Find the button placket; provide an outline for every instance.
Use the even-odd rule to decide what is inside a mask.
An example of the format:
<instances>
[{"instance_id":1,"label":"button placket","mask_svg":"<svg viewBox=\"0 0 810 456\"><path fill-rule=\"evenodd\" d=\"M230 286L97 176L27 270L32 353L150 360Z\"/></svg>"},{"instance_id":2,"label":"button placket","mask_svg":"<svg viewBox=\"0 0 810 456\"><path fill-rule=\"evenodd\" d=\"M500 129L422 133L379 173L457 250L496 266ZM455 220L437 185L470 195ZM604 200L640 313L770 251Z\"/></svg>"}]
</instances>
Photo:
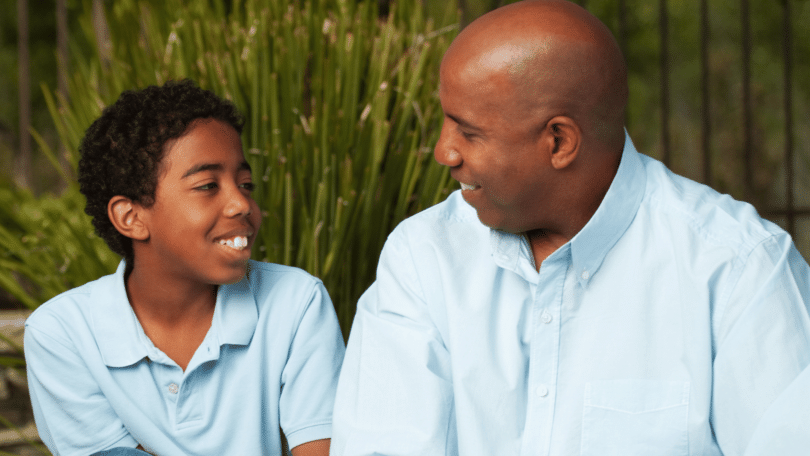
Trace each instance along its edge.
<instances>
[{"instance_id":1,"label":"button placket","mask_svg":"<svg viewBox=\"0 0 810 456\"><path fill-rule=\"evenodd\" d=\"M562 301L562 293L569 267L569 259L560 257L553 260L544 262L540 272L539 281L534 298L533 330L530 353L528 387L528 400L526 418L526 427L543 431L534 433L524 441L521 447L521 456L547 454L551 439L550 431L554 423L554 389L559 360L559 325L551 323L559 318Z\"/></svg>"}]
</instances>

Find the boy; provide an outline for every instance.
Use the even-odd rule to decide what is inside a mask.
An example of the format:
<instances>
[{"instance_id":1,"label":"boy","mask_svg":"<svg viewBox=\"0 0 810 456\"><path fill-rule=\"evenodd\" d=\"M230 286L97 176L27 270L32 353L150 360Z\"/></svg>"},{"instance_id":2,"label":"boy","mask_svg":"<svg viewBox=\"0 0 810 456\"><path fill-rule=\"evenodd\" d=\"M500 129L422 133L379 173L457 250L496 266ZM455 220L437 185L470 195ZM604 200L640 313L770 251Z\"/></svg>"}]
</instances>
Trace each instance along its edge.
<instances>
[{"instance_id":1,"label":"boy","mask_svg":"<svg viewBox=\"0 0 810 456\"><path fill-rule=\"evenodd\" d=\"M31 397L39 435L55 455L144 454L133 447L158 455L280 455L282 428L294 456L328 454L333 398L344 347L330 299L321 282L299 269L248 260L262 217L253 197L250 167L244 159L240 137L243 120L233 105L187 80L124 93L88 129L80 147L79 183L97 232L123 260L115 273L62 294L39 307L26 322L25 348Z\"/></svg>"}]
</instances>

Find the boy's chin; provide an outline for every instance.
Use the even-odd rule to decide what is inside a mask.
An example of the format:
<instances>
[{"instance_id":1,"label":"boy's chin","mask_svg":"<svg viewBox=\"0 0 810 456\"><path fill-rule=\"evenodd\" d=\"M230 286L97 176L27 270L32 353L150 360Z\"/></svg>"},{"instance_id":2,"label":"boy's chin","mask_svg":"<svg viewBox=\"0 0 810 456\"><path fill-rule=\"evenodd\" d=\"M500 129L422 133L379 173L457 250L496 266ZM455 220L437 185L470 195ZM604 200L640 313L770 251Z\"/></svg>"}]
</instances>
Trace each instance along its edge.
<instances>
[{"instance_id":1,"label":"boy's chin","mask_svg":"<svg viewBox=\"0 0 810 456\"><path fill-rule=\"evenodd\" d=\"M242 280L246 276L248 268L248 261L246 260L239 265L235 265L226 272L221 275L215 279L216 285L227 285L236 283Z\"/></svg>"}]
</instances>

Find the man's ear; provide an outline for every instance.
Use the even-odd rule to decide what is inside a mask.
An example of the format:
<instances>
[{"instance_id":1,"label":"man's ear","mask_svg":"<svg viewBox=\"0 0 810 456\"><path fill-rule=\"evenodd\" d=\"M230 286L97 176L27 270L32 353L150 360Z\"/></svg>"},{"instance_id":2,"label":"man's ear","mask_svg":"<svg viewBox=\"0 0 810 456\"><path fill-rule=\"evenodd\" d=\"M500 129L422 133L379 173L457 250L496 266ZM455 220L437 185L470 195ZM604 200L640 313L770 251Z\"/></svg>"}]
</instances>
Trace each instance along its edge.
<instances>
[{"instance_id":1,"label":"man's ear","mask_svg":"<svg viewBox=\"0 0 810 456\"><path fill-rule=\"evenodd\" d=\"M130 198L118 195L111 198L108 204L108 216L115 227L121 234L134 240L144 241L149 238L149 232L148 228L144 222L142 215L143 208L140 204L134 203Z\"/></svg>"},{"instance_id":2,"label":"man's ear","mask_svg":"<svg viewBox=\"0 0 810 456\"><path fill-rule=\"evenodd\" d=\"M551 165L556 169L563 169L569 166L576 158L580 150L582 136L580 128L574 120L566 116L557 116L549 120L542 135L543 140L551 150Z\"/></svg>"}]
</instances>

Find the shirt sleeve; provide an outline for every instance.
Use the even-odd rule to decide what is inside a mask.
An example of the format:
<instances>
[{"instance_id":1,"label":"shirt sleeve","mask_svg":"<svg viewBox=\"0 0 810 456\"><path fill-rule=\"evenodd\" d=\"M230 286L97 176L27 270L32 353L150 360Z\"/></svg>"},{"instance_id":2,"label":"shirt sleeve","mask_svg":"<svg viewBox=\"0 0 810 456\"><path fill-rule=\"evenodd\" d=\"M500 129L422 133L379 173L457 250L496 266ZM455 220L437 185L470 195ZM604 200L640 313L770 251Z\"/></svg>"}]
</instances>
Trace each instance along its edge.
<instances>
[{"instance_id":1,"label":"shirt sleeve","mask_svg":"<svg viewBox=\"0 0 810 456\"><path fill-rule=\"evenodd\" d=\"M67 341L62 341L27 324L24 336L24 346L30 395L37 429L42 440L54 455L79 455L83 456L114 447L135 447L139 444L127 431L107 400L81 357Z\"/></svg>"},{"instance_id":2,"label":"shirt sleeve","mask_svg":"<svg viewBox=\"0 0 810 456\"><path fill-rule=\"evenodd\" d=\"M401 229L394 231L383 249L375 282L360 299L349 341L337 393L331 454L340 456L383 455L443 455L457 454L457 444L450 360L449 354L429 314L417 277L412 256Z\"/></svg>"},{"instance_id":3,"label":"shirt sleeve","mask_svg":"<svg viewBox=\"0 0 810 456\"><path fill-rule=\"evenodd\" d=\"M719 309L720 324L715 330L718 334L714 364L712 422L718 444L725 455L792 455L807 454L810 425L807 412L810 401L810 320L808 313L810 275L807 264L795 248L788 234L771 237L756 247L740 267L741 273L723 308ZM776 451L768 445L777 441L784 451Z\"/></svg>"},{"instance_id":4,"label":"shirt sleeve","mask_svg":"<svg viewBox=\"0 0 810 456\"><path fill-rule=\"evenodd\" d=\"M279 401L280 423L288 442L290 448L315 440L330 438L332 425L332 413L338 377L345 349L343 340L332 303L323 284L319 281L313 290L311 297L293 337L288 359L282 373L282 389Z\"/></svg>"}]
</instances>

